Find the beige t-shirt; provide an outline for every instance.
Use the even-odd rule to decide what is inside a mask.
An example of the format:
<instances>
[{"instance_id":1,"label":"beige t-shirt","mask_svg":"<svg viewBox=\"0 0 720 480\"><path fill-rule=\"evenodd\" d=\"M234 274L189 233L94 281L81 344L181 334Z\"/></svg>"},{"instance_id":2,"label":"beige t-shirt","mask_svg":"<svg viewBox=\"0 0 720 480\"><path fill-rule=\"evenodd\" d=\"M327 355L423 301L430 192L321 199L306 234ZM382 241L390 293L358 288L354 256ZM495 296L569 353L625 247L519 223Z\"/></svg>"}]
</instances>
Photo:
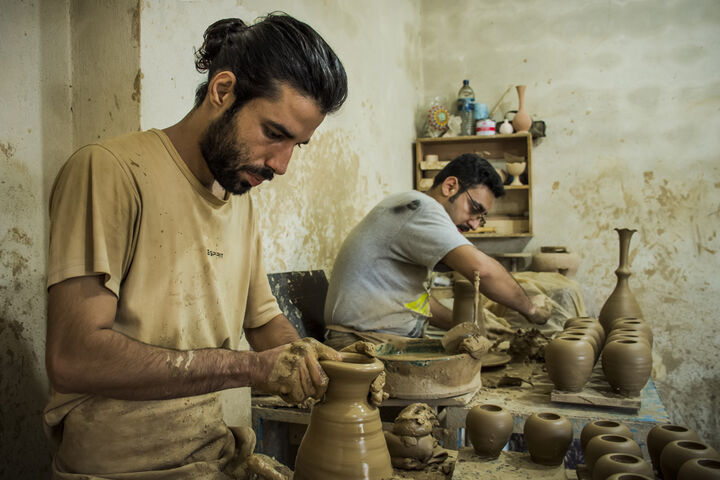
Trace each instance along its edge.
<instances>
[{"instance_id":1,"label":"beige t-shirt","mask_svg":"<svg viewBox=\"0 0 720 480\"><path fill-rule=\"evenodd\" d=\"M261 243L250 194L220 200L208 191L189 170L165 134L157 129L131 134L81 148L66 163L57 176L50 199L51 230L48 269L48 287L72 277L104 274L106 287L118 296L117 313L113 328L130 337L152 345L183 350L216 347L239 349L244 327L259 327L281 313L269 285L262 259ZM71 400L63 395L65 401L54 397L45 413L50 413L53 404Z\"/></svg>"}]
</instances>

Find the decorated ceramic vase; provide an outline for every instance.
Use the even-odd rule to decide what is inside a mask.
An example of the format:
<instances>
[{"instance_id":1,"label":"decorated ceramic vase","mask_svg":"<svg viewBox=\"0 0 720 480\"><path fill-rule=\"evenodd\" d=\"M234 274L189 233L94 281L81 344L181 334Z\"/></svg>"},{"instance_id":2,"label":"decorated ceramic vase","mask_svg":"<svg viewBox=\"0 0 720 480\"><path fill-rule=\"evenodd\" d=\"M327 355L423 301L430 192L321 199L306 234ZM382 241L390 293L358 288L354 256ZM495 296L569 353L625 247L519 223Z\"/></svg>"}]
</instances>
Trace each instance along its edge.
<instances>
[{"instance_id":1,"label":"decorated ceramic vase","mask_svg":"<svg viewBox=\"0 0 720 480\"><path fill-rule=\"evenodd\" d=\"M499 406L486 404L487 405L478 405L471 408L466 417L466 428L467 434L476 454L483 459L494 459L498 457L502 449L508 442L513 429L513 417L508 411Z\"/></svg>"},{"instance_id":2,"label":"decorated ceramic vase","mask_svg":"<svg viewBox=\"0 0 720 480\"><path fill-rule=\"evenodd\" d=\"M611 475L616 473L620 473L631 474L629 473L644 475L649 477L653 477L653 470L650 464L641 457L634 455L618 453L610 453L602 456L596 461L592 473L592 480L604 480Z\"/></svg>"},{"instance_id":3,"label":"decorated ceramic vase","mask_svg":"<svg viewBox=\"0 0 720 480\"><path fill-rule=\"evenodd\" d=\"M720 460L705 458L696 458L686 461L680 468L677 477L678 480L720 480Z\"/></svg>"},{"instance_id":4,"label":"decorated ceramic vase","mask_svg":"<svg viewBox=\"0 0 720 480\"><path fill-rule=\"evenodd\" d=\"M642 457L642 453L640 448L636 442L630 438L621 435L611 434L603 434L592 437L588 442L585 449L585 464L592 473L595 464L598 459L604 455L611 453L636 455L634 456Z\"/></svg>"},{"instance_id":5,"label":"decorated ceramic vase","mask_svg":"<svg viewBox=\"0 0 720 480\"><path fill-rule=\"evenodd\" d=\"M632 439L632 434L630 430L626 425L619 422L608 420L597 420L588 423L582 429L580 438L581 444L581 448L584 454L588 441L595 436L605 434L610 434L621 435Z\"/></svg>"},{"instance_id":6,"label":"decorated ceramic vase","mask_svg":"<svg viewBox=\"0 0 720 480\"><path fill-rule=\"evenodd\" d=\"M619 265L615 272L617 279L616 287L606 301L601 310L598 318L607 334L611 329L611 322L620 317L643 317L642 312L638 303L630 289L628 280L631 275L629 264L628 256L630 241L632 236L637 230L627 229L614 229L618 232L620 245L620 260Z\"/></svg>"},{"instance_id":7,"label":"decorated ceramic vase","mask_svg":"<svg viewBox=\"0 0 720 480\"><path fill-rule=\"evenodd\" d=\"M320 361L321 365L330 380L324 400L313 407L309 425L300 445L295 464L294 480L378 480L392 476L391 460L384 435L378 409L368 403L370 384L384 369L383 362L360 354L342 353L343 361Z\"/></svg>"},{"instance_id":8,"label":"decorated ceramic vase","mask_svg":"<svg viewBox=\"0 0 720 480\"><path fill-rule=\"evenodd\" d=\"M549 377L558 390L576 392L582 389L590 376L595 362L595 353L590 342L574 337L564 337L560 336L549 342L545 350L545 359Z\"/></svg>"},{"instance_id":9,"label":"decorated ceramic vase","mask_svg":"<svg viewBox=\"0 0 720 480\"><path fill-rule=\"evenodd\" d=\"M523 435L532 461L540 465L555 466L562 464L573 437L572 428L569 420L565 417L554 413L545 412L530 415L524 425Z\"/></svg>"},{"instance_id":10,"label":"decorated ceramic vase","mask_svg":"<svg viewBox=\"0 0 720 480\"><path fill-rule=\"evenodd\" d=\"M626 396L638 396L650 377L652 366L652 357L650 349L645 342L628 339L619 339L607 343L603 349L602 362L603 371L608 382L614 391Z\"/></svg>"},{"instance_id":11,"label":"decorated ceramic vase","mask_svg":"<svg viewBox=\"0 0 720 480\"><path fill-rule=\"evenodd\" d=\"M701 441L697 433L685 426L673 424L662 424L654 426L649 432L646 439L646 444L652 464L656 472L661 472L660 461L660 456L663 449L667 444L675 440L686 440Z\"/></svg>"},{"instance_id":12,"label":"decorated ceramic vase","mask_svg":"<svg viewBox=\"0 0 720 480\"><path fill-rule=\"evenodd\" d=\"M716 460L720 460L720 454L713 448L702 442L690 440L676 440L669 443L664 447L660 456L660 461L662 476L664 480L677 480L678 472L685 462L697 458L706 458Z\"/></svg>"}]
</instances>

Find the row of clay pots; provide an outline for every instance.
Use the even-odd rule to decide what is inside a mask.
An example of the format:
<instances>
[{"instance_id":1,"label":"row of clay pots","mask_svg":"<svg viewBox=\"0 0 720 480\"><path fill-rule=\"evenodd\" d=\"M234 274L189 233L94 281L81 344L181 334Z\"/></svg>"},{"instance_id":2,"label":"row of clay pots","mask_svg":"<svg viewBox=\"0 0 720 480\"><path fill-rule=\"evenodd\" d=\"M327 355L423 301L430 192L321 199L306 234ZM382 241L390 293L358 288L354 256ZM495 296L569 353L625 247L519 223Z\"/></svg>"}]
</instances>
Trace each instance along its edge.
<instances>
[{"instance_id":1,"label":"row of clay pots","mask_svg":"<svg viewBox=\"0 0 720 480\"><path fill-rule=\"evenodd\" d=\"M647 435L647 445L653 466L664 480L699 480L720 479L720 454L712 447L702 442L698 435L692 430L684 426L671 424L656 425Z\"/></svg>"},{"instance_id":2,"label":"row of clay pots","mask_svg":"<svg viewBox=\"0 0 720 480\"><path fill-rule=\"evenodd\" d=\"M643 459L640 447L633 439L630 429L622 423L608 420L598 420L586 424L581 432L581 448L585 457L585 464L591 473L593 480L603 480L614 474L623 474L646 475L652 478L653 472L651 465Z\"/></svg>"},{"instance_id":3,"label":"row of clay pots","mask_svg":"<svg viewBox=\"0 0 720 480\"><path fill-rule=\"evenodd\" d=\"M523 432L524 437L532 462L542 465L555 466L562 464L573 437L572 429L569 419L557 414L548 412L530 415L525 422ZM466 418L466 432L475 452L480 458L488 460L497 458L509 439L513 429L513 417L508 411L497 405L479 405L470 409Z\"/></svg>"},{"instance_id":4,"label":"row of clay pots","mask_svg":"<svg viewBox=\"0 0 720 480\"><path fill-rule=\"evenodd\" d=\"M594 366L599 356L605 341L605 334L601 325L594 319L590 317L576 317L567 320L562 331L550 341L545 350L545 358L549 378L558 390L576 392L582 389L590 377Z\"/></svg>"},{"instance_id":5,"label":"row of clay pots","mask_svg":"<svg viewBox=\"0 0 720 480\"><path fill-rule=\"evenodd\" d=\"M602 368L608 382L614 391L627 396L638 396L650 377L652 369L652 349L653 336L651 328L643 319L634 317L619 317L607 323L608 329L602 357Z\"/></svg>"}]
</instances>

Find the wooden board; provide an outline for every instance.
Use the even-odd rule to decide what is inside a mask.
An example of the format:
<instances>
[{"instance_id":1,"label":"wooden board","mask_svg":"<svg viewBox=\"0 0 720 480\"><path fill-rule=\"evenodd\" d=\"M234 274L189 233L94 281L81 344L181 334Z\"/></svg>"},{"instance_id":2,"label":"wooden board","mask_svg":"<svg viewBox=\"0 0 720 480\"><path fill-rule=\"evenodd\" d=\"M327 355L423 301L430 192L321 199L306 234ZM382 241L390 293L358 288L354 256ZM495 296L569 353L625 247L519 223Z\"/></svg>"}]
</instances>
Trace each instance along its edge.
<instances>
[{"instance_id":1,"label":"wooden board","mask_svg":"<svg viewBox=\"0 0 720 480\"><path fill-rule=\"evenodd\" d=\"M481 460L470 447L462 447L458 453L458 457L451 480L564 480L575 477L567 474L563 465L555 467L542 466L532 462L528 453L522 452L503 451L498 459L487 461Z\"/></svg>"},{"instance_id":2,"label":"wooden board","mask_svg":"<svg viewBox=\"0 0 720 480\"><path fill-rule=\"evenodd\" d=\"M553 402L604 407L638 410L642 407L641 395L629 397L620 395L613 392L605 377L599 359L593 370L591 377L581 392L569 392L553 389L550 395L550 400Z\"/></svg>"}]
</instances>

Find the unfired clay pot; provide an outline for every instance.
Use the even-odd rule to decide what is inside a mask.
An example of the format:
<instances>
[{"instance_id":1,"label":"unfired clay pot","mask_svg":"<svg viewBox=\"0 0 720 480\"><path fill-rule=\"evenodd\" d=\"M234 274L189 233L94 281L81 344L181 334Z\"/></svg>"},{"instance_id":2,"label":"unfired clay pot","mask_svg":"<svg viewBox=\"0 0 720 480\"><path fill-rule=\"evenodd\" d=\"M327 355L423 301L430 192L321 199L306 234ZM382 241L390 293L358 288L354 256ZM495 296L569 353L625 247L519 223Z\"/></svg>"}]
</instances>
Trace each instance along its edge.
<instances>
[{"instance_id":1,"label":"unfired clay pot","mask_svg":"<svg viewBox=\"0 0 720 480\"><path fill-rule=\"evenodd\" d=\"M588 441L595 436L605 434L614 434L632 438L632 434L630 430L626 425L619 422L607 420L598 420L587 423L582 429L580 438L582 451L585 452Z\"/></svg>"},{"instance_id":2,"label":"unfired clay pot","mask_svg":"<svg viewBox=\"0 0 720 480\"><path fill-rule=\"evenodd\" d=\"M320 361L321 365L330 379L325 399L313 407L309 426L300 445L295 464L294 480L378 480L392 476L391 460L383 433L378 409L367 402L370 384L384 369L382 361L360 354L342 353L343 361Z\"/></svg>"},{"instance_id":3,"label":"unfired clay pot","mask_svg":"<svg viewBox=\"0 0 720 480\"><path fill-rule=\"evenodd\" d=\"M526 86L524 85L518 85L516 88L518 94L519 104L518 110L513 119L512 124L515 132L528 132L532 122L531 118L527 112L524 101Z\"/></svg>"},{"instance_id":4,"label":"unfired clay pot","mask_svg":"<svg viewBox=\"0 0 720 480\"><path fill-rule=\"evenodd\" d=\"M478 405L471 408L466 417L466 427L468 436L473 447L477 455L484 459L494 459L498 457L502 449L508 442L513 429L513 417L509 412L500 406L487 404L489 405Z\"/></svg>"},{"instance_id":5,"label":"unfired clay pot","mask_svg":"<svg viewBox=\"0 0 720 480\"><path fill-rule=\"evenodd\" d=\"M538 272L555 272L570 277L574 277L579 267L580 259L579 255L570 252L563 247L541 247L541 251L533 255L530 270ZM557 250L550 250L550 248L556 248ZM562 252L558 250L564 249Z\"/></svg>"},{"instance_id":6,"label":"unfired clay pot","mask_svg":"<svg viewBox=\"0 0 720 480\"><path fill-rule=\"evenodd\" d=\"M629 339L619 339L607 343L603 349L602 366L605 376L612 389L626 396L638 396L650 377L652 367L652 357L650 349L646 343Z\"/></svg>"},{"instance_id":7,"label":"unfired clay pot","mask_svg":"<svg viewBox=\"0 0 720 480\"><path fill-rule=\"evenodd\" d=\"M680 468L677 476L678 480L720 480L720 461L706 458L696 458L685 462Z\"/></svg>"},{"instance_id":8,"label":"unfired clay pot","mask_svg":"<svg viewBox=\"0 0 720 480\"><path fill-rule=\"evenodd\" d=\"M653 334L652 329L648 323L644 320L640 318L626 317L619 317L613 322L612 327L613 330L623 328L632 328L636 330L640 333L647 337L651 344L653 340Z\"/></svg>"},{"instance_id":9,"label":"unfired clay pot","mask_svg":"<svg viewBox=\"0 0 720 480\"><path fill-rule=\"evenodd\" d=\"M598 359L597 358L600 352L600 347L594 332L590 332L584 329L580 329L578 326L574 329L569 329L561 332L554 338L574 338L585 341L590 344L593 350L594 354L594 359ZM594 366L594 360L593 363Z\"/></svg>"},{"instance_id":10,"label":"unfired clay pot","mask_svg":"<svg viewBox=\"0 0 720 480\"><path fill-rule=\"evenodd\" d=\"M607 477L607 480L654 480L654 476L650 476L638 474L628 473L617 473Z\"/></svg>"},{"instance_id":11,"label":"unfired clay pot","mask_svg":"<svg viewBox=\"0 0 720 480\"><path fill-rule=\"evenodd\" d=\"M570 422L566 417L553 413L540 413L529 416L524 425L523 435L533 462L541 465L554 466L561 465L563 461L573 437L572 428Z\"/></svg>"},{"instance_id":12,"label":"unfired clay pot","mask_svg":"<svg viewBox=\"0 0 720 480\"><path fill-rule=\"evenodd\" d=\"M585 464L592 473L595 464L598 459L604 455L611 453L623 453L642 457L642 453L640 448L636 442L630 438L621 435L609 434L603 434L592 437L588 442L585 451Z\"/></svg>"},{"instance_id":13,"label":"unfired clay pot","mask_svg":"<svg viewBox=\"0 0 720 480\"><path fill-rule=\"evenodd\" d=\"M604 344L606 336L604 329L600 323L595 318L591 317L574 317L567 320L564 325L564 329L570 328L574 326L585 326L590 327L597 331L600 336L600 345Z\"/></svg>"},{"instance_id":14,"label":"unfired clay pot","mask_svg":"<svg viewBox=\"0 0 720 480\"><path fill-rule=\"evenodd\" d=\"M603 334L598 330L589 325L578 324L569 327L564 330L563 329L563 333L582 332L593 337L594 343L599 352L604 344L603 338L604 338Z\"/></svg>"},{"instance_id":15,"label":"unfired clay pot","mask_svg":"<svg viewBox=\"0 0 720 480\"><path fill-rule=\"evenodd\" d=\"M595 362L595 353L590 342L576 337L569 337L559 336L548 343L545 350L545 359L549 377L558 390L576 392L582 389L590 376Z\"/></svg>"},{"instance_id":16,"label":"unfired clay pot","mask_svg":"<svg viewBox=\"0 0 720 480\"><path fill-rule=\"evenodd\" d=\"M704 443L690 440L676 440L667 444L663 449L660 458L660 462L663 480L676 480L679 469L686 461L696 458L707 458L716 460L720 460L720 455L715 449Z\"/></svg>"},{"instance_id":17,"label":"unfired clay pot","mask_svg":"<svg viewBox=\"0 0 720 480\"><path fill-rule=\"evenodd\" d=\"M686 440L701 441L697 433L685 426L673 424L662 424L654 426L649 432L646 439L646 444L653 467L657 472L661 472L660 461L660 456L663 449L667 444L675 440Z\"/></svg>"},{"instance_id":18,"label":"unfired clay pot","mask_svg":"<svg viewBox=\"0 0 720 480\"><path fill-rule=\"evenodd\" d=\"M609 335L607 336L606 343L608 343L613 340L626 339L634 340L646 344L648 348L652 349L652 346L647 338L638 331L624 328L622 329L618 329L611 331Z\"/></svg>"},{"instance_id":19,"label":"unfired clay pot","mask_svg":"<svg viewBox=\"0 0 720 480\"><path fill-rule=\"evenodd\" d=\"M604 480L609 476L616 473L634 473L649 476L653 476L653 470L650 464L640 457L628 454L609 453L604 455L598 459L595 463L592 475L592 480Z\"/></svg>"},{"instance_id":20,"label":"unfired clay pot","mask_svg":"<svg viewBox=\"0 0 720 480\"><path fill-rule=\"evenodd\" d=\"M452 312L453 316L453 324L454 326L464 322L474 322L475 309L474 304L475 293L473 283L465 279L456 279L453 286L453 308Z\"/></svg>"},{"instance_id":21,"label":"unfired clay pot","mask_svg":"<svg viewBox=\"0 0 720 480\"><path fill-rule=\"evenodd\" d=\"M638 303L630 290L628 280L631 274L629 267L628 254L631 237L636 230L626 229L614 229L619 233L620 249L620 262L618 267L615 272L617 279L616 287L606 301L601 310L599 316L599 320L607 334L611 328L611 322L620 317L643 317L642 312Z\"/></svg>"}]
</instances>

